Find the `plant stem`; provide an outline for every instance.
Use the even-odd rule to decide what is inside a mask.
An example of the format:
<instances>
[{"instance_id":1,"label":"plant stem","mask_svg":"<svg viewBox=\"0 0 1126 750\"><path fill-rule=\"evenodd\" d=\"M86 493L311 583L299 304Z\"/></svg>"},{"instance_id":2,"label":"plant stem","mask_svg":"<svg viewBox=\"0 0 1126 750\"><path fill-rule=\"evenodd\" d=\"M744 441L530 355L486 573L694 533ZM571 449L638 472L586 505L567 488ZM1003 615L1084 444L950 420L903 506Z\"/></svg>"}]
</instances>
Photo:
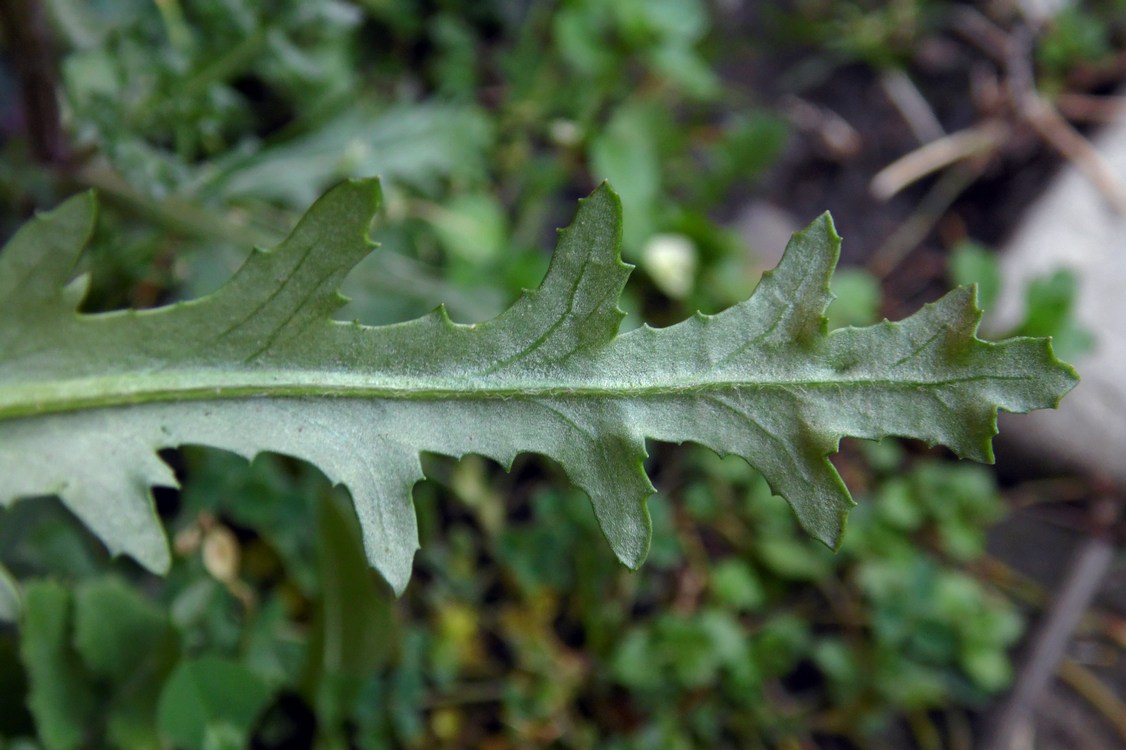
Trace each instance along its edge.
<instances>
[{"instance_id":1,"label":"plant stem","mask_svg":"<svg viewBox=\"0 0 1126 750\"><path fill-rule=\"evenodd\" d=\"M38 161L49 164L61 164L67 161L69 155L61 125L57 98L53 40L40 3L35 0L3 0L0 4L0 29L3 33L5 46L9 52L8 58L16 69L23 106L24 130L34 156Z\"/></svg>"}]
</instances>

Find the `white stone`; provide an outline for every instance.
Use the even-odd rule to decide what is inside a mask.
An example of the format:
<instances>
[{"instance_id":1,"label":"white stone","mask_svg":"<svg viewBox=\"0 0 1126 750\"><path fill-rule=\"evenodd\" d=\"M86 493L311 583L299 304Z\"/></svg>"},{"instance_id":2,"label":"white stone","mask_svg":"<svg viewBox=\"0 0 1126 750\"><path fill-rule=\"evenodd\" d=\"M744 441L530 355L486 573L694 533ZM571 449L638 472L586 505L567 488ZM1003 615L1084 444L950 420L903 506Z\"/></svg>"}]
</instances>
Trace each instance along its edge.
<instances>
[{"instance_id":1,"label":"white stone","mask_svg":"<svg viewBox=\"0 0 1126 750\"><path fill-rule=\"evenodd\" d=\"M1001 265L1004 282L1002 295L991 315L991 328L1003 329L1022 319L1023 295L1029 281L1064 267L1072 270L1078 279L1077 319L1096 336L1095 350L1073 362L1083 380L1063 401L1059 409L1004 419L1001 435L1074 466L1126 481L1126 215L1116 212L1101 193L1072 165L1068 165L1029 211L1003 253ZM1095 146L1119 177L1126 183L1126 110L1118 122L1106 128L1095 140Z\"/></svg>"}]
</instances>

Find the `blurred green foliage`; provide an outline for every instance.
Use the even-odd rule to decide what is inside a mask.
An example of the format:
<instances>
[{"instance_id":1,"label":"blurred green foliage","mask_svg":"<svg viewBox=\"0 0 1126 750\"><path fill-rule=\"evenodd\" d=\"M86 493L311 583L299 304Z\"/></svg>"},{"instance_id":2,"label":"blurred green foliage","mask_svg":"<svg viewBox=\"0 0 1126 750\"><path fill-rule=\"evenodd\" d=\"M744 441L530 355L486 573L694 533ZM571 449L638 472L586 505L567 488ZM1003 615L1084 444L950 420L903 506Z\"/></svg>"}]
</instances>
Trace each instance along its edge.
<instances>
[{"instance_id":1,"label":"blurred green foliage","mask_svg":"<svg viewBox=\"0 0 1126 750\"><path fill-rule=\"evenodd\" d=\"M874 0L796 0L794 9L782 15L782 27L794 37L817 45L842 62L860 61L877 68L900 67L909 59L920 39L938 23L946 4L932 0L892 0L885 2Z\"/></svg>"},{"instance_id":2,"label":"blurred green foliage","mask_svg":"<svg viewBox=\"0 0 1126 750\"><path fill-rule=\"evenodd\" d=\"M364 564L358 530L340 494L313 470L280 457L262 456L247 469L241 459L211 451L186 451L188 483L176 516L178 559L168 580L154 582L125 561L102 560L77 525L50 508L23 522L33 530L46 526L91 552L92 574L67 577L33 533L15 545L27 600L21 648L31 711L45 747L80 747L100 736L121 747L156 747L155 736L184 747L242 746L251 731L261 746L278 746L315 731L320 747L364 747L542 743L566 746L766 746L819 733L840 734L865 745L904 715L978 704L1010 680L1007 651L1022 628L1014 607L950 563L976 560L983 552L985 527L1003 510L990 474L981 467L911 459L892 443L863 447L878 456L840 555L809 543L783 502L742 461L687 449L662 483L668 494L653 498L654 548L643 574L624 572L603 545L584 497L530 458L507 477L483 461L436 461L415 496L423 522L418 577L398 602ZM208 538L232 532L240 560L232 577ZM37 503L8 512L35 513Z\"/></svg>"},{"instance_id":3,"label":"blurred green foliage","mask_svg":"<svg viewBox=\"0 0 1126 750\"><path fill-rule=\"evenodd\" d=\"M1066 76L1082 66L1106 64L1112 65L1123 36L1126 32L1126 3L1121 0L1083 0L1061 6L1058 12L1046 22L1036 48L1036 57L1044 79L1044 87L1051 91L1058 91L1064 87Z\"/></svg>"},{"instance_id":4,"label":"blurred green foliage","mask_svg":"<svg viewBox=\"0 0 1126 750\"><path fill-rule=\"evenodd\" d=\"M1050 336L1057 356L1072 360L1090 352L1096 344L1093 333L1080 323L1076 316L1078 281L1073 271L1062 267L1052 273L1032 279L1024 293L1023 320L997 338L1012 336ZM950 257L950 279L957 284L978 284L979 306L988 310L999 297L1001 290L1001 274L997 255L988 249L971 241L964 241L953 248Z\"/></svg>"},{"instance_id":5,"label":"blurred green foliage","mask_svg":"<svg viewBox=\"0 0 1126 750\"><path fill-rule=\"evenodd\" d=\"M984 552L984 531L1004 510L990 473L884 444L849 444L838 462L860 502L839 555L810 542L753 468L699 449L654 447L653 549L642 573L623 572L600 537L587 501L550 464L525 456L508 475L483 460L431 459L415 495L422 540L415 579L398 601L366 566L351 505L313 468L283 457L264 455L253 461L190 447L166 456L185 480L183 492L159 491L158 509L174 533L175 563L167 579L154 579L127 560L112 560L56 502L23 503L0 513L1 614L23 613L19 625L0 626L0 748L506 747L650 748L807 746L824 739L866 748L972 710L1010 681L1008 650L1023 627L1016 608L968 571ZM709 55L717 19L704 0L526 0L120 1L51 0L44 4L61 50L60 95L74 166L61 180L33 159L18 137L4 141L0 191L12 205L48 205L77 185L99 188L106 210L89 254L94 309L149 305L210 290L231 274L251 244L272 244L320 191L346 176L382 175L388 207L372 234L383 245L348 278L346 317L377 323L404 319L445 302L457 320L485 319L543 276L553 229L569 216L575 198L609 177L625 204L625 255L640 265L624 303L634 317L662 324L700 308L714 312L748 295L760 269L741 239L712 218L727 193L750 187L787 144L786 121L766 109L741 105ZM886 4L798 2L803 35L828 53L880 67L897 64L929 27L934 3L906 0ZM847 270L835 279L834 327L875 322L880 288L869 275ZM1102 34L1081 11L1054 27L1041 63L1062 69ZM1053 333L1067 282L1056 280L1035 293L1048 301L1027 332Z\"/></svg>"}]
</instances>

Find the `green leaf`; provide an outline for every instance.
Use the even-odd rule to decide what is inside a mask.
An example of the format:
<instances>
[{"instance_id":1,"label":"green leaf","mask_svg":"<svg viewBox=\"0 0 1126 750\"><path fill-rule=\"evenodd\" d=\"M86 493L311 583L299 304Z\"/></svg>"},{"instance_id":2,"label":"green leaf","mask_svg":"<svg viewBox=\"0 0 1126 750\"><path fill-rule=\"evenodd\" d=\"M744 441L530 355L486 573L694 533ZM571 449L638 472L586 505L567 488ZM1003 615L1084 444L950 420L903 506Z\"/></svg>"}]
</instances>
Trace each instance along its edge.
<instances>
[{"instance_id":1,"label":"green leaf","mask_svg":"<svg viewBox=\"0 0 1126 750\"><path fill-rule=\"evenodd\" d=\"M709 585L715 597L721 604L738 611L753 611L762 607L766 600L766 592L762 582L751 566L742 560L731 558L716 565L709 578Z\"/></svg>"},{"instance_id":2,"label":"green leaf","mask_svg":"<svg viewBox=\"0 0 1126 750\"><path fill-rule=\"evenodd\" d=\"M852 499L827 458L845 435L869 439L898 435L946 445L962 456L989 462L998 409L1017 412L1054 406L1078 378L1053 356L1047 339L1016 339L990 344L974 337L981 315L971 289L959 289L903 321L827 332L824 314L840 241L827 214L793 237L778 268L765 275L750 299L714 316L700 315L665 329L641 328L618 336L622 312L615 306L630 269L619 258L621 215L617 196L605 185L586 199L560 240L544 282L492 321L455 325L441 308L415 321L375 328L330 320L344 299L335 291L348 270L371 250L364 236L379 198L377 183L357 180L336 187L314 205L286 241L272 251L257 250L228 284L208 297L155 310L89 315L76 313L86 282L69 276L94 220L93 197L79 196L24 226L0 255L0 501L54 493L116 552L125 552L155 571L167 568L170 557L149 496L149 485L176 485L156 449L186 444L207 444L249 457L266 450L305 458L352 492L368 558L398 592L406 586L418 539L411 489L422 476L418 453L481 454L508 466L521 451L549 455L590 497L600 524L618 558L632 569L644 561L650 538L645 441L694 442L747 459L790 504L804 528L830 546L837 546Z\"/></svg>"},{"instance_id":3,"label":"green leaf","mask_svg":"<svg viewBox=\"0 0 1126 750\"><path fill-rule=\"evenodd\" d=\"M604 131L598 134L590 143L588 156L593 174L599 179L605 179L617 186L621 193L621 201L627 209L624 230L624 239L628 252L636 252L654 229L654 208L660 194L661 180L661 169L657 130L666 123L666 113L660 108L636 104L622 106L615 111Z\"/></svg>"},{"instance_id":4,"label":"green leaf","mask_svg":"<svg viewBox=\"0 0 1126 750\"><path fill-rule=\"evenodd\" d=\"M486 172L485 151L492 137L489 122L477 108L434 104L400 104L380 113L363 106L351 107L311 133L257 151L248 157L236 152L220 164L213 188L229 197L275 198L299 207L314 199L323 187L339 179L359 174L380 174L391 182L430 191L448 176L475 179Z\"/></svg>"},{"instance_id":5,"label":"green leaf","mask_svg":"<svg viewBox=\"0 0 1126 750\"><path fill-rule=\"evenodd\" d=\"M830 328L867 325L877 320L881 294L879 283L873 275L862 269L856 268L846 268L837 271L832 280L832 289L834 300L827 313Z\"/></svg>"},{"instance_id":6,"label":"green leaf","mask_svg":"<svg viewBox=\"0 0 1126 750\"><path fill-rule=\"evenodd\" d=\"M950 257L950 275L953 282L962 285L977 284L979 297L982 305L988 307L994 303L999 295L1002 283L1000 267L996 254L987 248L972 241L966 240L954 247Z\"/></svg>"},{"instance_id":7,"label":"green leaf","mask_svg":"<svg viewBox=\"0 0 1126 750\"><path fill-rule=\"evenodd\" d=\"M74 646L91 672L100 677L115 681L124 681L136 678L145 666L141 661L144 657L156 656L159 652L177 651L176 635L163 612L138 594L134 589L117 579L103 578L84 583L75 593Z\"/></svg>"},{"instance_id":8,"label":"green leaf","mask_svg":"<svg viewBox=\"0 0 1126 750\"><path fill-rule=\"evenodd\" d=\"M72 600L69 590L54 581L35 581L25 586L25 605L21 636L21 658L28 672L30 683L28 706L35 720L39 735L45 746L51 750L86 747L95 724L97 698L89 677L71 643L71 622Z\"/></svg>"},{"instance_id":9,"label":"green leaf","mask_svg":"<svg viewBox=\"0 0 1126 750\"><path fill-rule=\"evenodd\" d=\"M261 678L240 664L215 657L202 657L194 660L182 662L172 674L160 695L158 713L161 732L179 747L192 748L217 747L245 747L249 732L270 696L269 689ZM234 735L236 742L229 741Z\"/></svg>"},{"instance_id":10,"label":"green leaf","mask_svg":"<svg viewBox=\"0 0 1126 750\"><path fill-rule=\"evenodd\" d=\"M507 245L508 232L503 208L496 198L486 193L461 195L445 207L431 209L427 216L435 228L439 239L450 253L462 259L479 264L494 262L502 256Z\"/></svg>"},{"instance_id":11,"label":"green leaf","mask_svg":"<svg viewBox=\"0 0 1126 750\"><path fill-rule=\"evenodd\" d=\"M307 669L308 692L312 694L322 729L342 720L366 678L375 673L386 660L390 644L395 641L393 616L387 599L390 594L371 573L365 564L361 534L351 511L326 493L319 499L316 525L319 576L322 588L310 639Z\"/></svg>"},{"instance_id":12,"label":"green leaf","mask_svg":"<svg viewBox=\"0 0 1126 750\"><path fill-rule=\"evenodd\" d=\"M1051 336L1057 348L1073 357L1081 356L1094 348L1095 340L1094 334L1075 319L1075 305L1078 292L1078 280L1072 270L1062 269L1050 275L1032 280L1026 292L1026 318L1016 331L1017 335L1042 336Z\"/></svg>"},{"instance_id":13,"label":"green leaf","mask_svg":"<svg viewBox=\"0 0 1126 750\"><path fill-rule=\"evenodd\" d=\"M27 585L21 656L31 678L30 708L41 736L49 748L87 747L99 736L115 747L154 748L161 746L156 724L156 702L160 689L179 654L178 638L162 611L118 579L100 578L86 581L73 592L53 581L35 581Z\"/></svg>"},{"instance_id":14,"label":"green leaf","mask_svg":"<svg viewBox=\"0 0 1126 750\"><path fill-rule=\"evenodd\" d=\"M122 581L112 578L100 578L83 583L75 592L73 645L90 673L102 681L99 692L105 709L108 736L116 747L155 748L161 746L157 728L157 701L161 687L179 656L179 640L166 614Z\"/></svg>"}]
</instances>

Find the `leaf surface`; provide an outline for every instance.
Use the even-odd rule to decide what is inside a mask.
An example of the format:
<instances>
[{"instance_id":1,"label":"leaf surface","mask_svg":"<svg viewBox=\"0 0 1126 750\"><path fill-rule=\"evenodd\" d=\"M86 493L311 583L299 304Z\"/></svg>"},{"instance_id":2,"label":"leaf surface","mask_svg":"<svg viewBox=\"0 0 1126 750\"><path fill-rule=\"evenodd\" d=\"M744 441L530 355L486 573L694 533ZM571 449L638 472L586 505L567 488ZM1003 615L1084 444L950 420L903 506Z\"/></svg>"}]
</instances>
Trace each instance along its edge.
<instances>
[{"instance_id":1,"label":"leaf surface","mask_svg":"<svg viewBox=\"0 0 1126 750\"><path fill-rule=\"evenodd\" d=\"M379 201L378 183L357 180L337 186L317 202L278 248L256 251L229 283L207 297L154 310L78 314L86 280L70 280L75 262L94 222L93 197L79 196L24 226L0 255L0 503L54 492L110 546L159 572L169 566L168 546L154 513L149 486L176 484L155 450L189 443L219 447L247 456L270 450L306 459L352 492L369 560L398 592L405 587L418 541L411 489L422 476L418 453L482 454L508 466L521 451L550 455L590 497L601 527L620 561L634 569L644 560L651 533L645 499L654 491L643 468L646 439L697 443L745 458L790 502L805 529L835 548L853 501L827 458L844 436L874 439L893 434L946 445L962 456L989 462L998 409L1019 412L1054 406L1077 379L1072 369L1053 358L1049 339L1015 339L991 344L975 338L980 315L972 288L958 289L902 322L827 331L824 315L840 241L827 214L793 237L778 268L765 275L750 299L715 316L698 315L666 329L642 328L620 335L617 301L630 270L619 258L621 214L617 196L605 185L581 203L577 217L561 235L545 280L493 320L468 326L452 323L442 308L414 321L376 328L331 320L344 300L336 290L349 269L371 250L365 232Z\"/></svg>"},{"instance_id":2,"label":"leaf surface","mask_svg":"<svg viewBox=\"0 0 1126 750\"><path fill-rule=\"evenodd\" d=\"M91 731L97 720L97 693L88 681L88 673L71 643L73 603L72 595L63 585L53 581L35 581L26 586L24 618L22 624L21 657L29 676L30 688L27 704L36 721L42 741L49 750L68 750L87 746Z\"/></svg>"},{"instance_id":3,"label":"leaf surface","mask_svg":"<svg viewBox=\"0 0 1126 750\"><path fill-rule=\"evenodd\" d=\"M212 656L204 656L195 659L182 661L174 670L160 693L157 714L162 734L174 741L177 747L193 748L228 747L246 747L252 725L270 700L270 689L260 676L240 663ZM209 742L213 737L231 740L220 743Z\"/></svg>"}]
</instances>

